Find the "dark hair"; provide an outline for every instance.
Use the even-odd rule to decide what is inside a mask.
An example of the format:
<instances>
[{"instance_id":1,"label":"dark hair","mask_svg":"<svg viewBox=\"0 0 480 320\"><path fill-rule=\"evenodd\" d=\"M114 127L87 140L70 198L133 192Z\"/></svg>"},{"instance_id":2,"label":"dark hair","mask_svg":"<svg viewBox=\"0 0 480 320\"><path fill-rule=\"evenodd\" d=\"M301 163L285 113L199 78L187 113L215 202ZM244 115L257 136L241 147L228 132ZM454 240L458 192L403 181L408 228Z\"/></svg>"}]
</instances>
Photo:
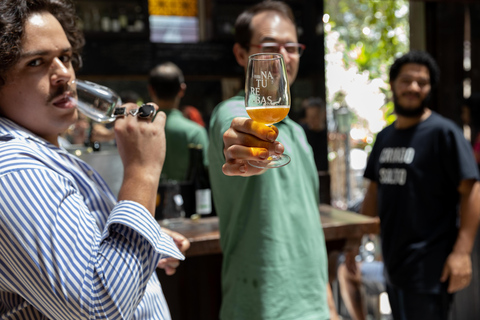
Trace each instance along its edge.
<instances>
[{"instance_id":1,"label":"dark hair","mask_svg":"<svg viewBox=\"0 0 480 320\"><path fill-rule=\"evenodd\" d=\"M154 91L157 98L161 99L170 100L174 99L177 95L181 88L181 84L184 83L184 77L182 72L178 66L171 62L166 62L157 66L150 71L148 82Z\"/></svg>"},{"instance_id":2,"label":"dark hair","mask_svg":"<svg viewBox=\"0 0 480 320\"><path fill-rule=\"evenodd\" d=\"M243 48L248 50L250 46L250 42L252 37L253 32L251 28L251 22L254 16L262 12L267 11L274 11L285 17L292 21L293 24L295 24L295 19L292 11L290 7L285 3L280 1L276 1L266 0L255 5L247 9L238 16L235 23L235 42L240 44Z\"/></svg>"},{"instance_id":3,"label":"dark hair","mask_svg":"<svg viewBox=\"0 0 480 320\"><path fill-rule=\"evenodd\" d=\"M85 42L83 34L78 28L76 24L76 17L73 3L69 0L0 0L0 86L4 85L6 72L15 65L20 57L22 39L24 38L25 26L26 21L32 14L40 12L47 12L51 14L58 20L62 27L72 48L72 64L75 70L78 70L82 64L81 56L80 54Z\"/></svg>"},{"instance_id":4,"label":"dark hair","mask_svg":"<svg viewBox=\"0 0 480 320\"><path fill-rule=\"evenodd\" d=\"M391 82L395 81L399 74L402 66L409 63L413 63L423 65L427 67L429 71L430 79L430 84L433 89L439 81L440 73L439 67L431 55L426 52L422 51L411 51L406 54L395 60L390 69L389 76Z\"/></svg>"}]
</instances>

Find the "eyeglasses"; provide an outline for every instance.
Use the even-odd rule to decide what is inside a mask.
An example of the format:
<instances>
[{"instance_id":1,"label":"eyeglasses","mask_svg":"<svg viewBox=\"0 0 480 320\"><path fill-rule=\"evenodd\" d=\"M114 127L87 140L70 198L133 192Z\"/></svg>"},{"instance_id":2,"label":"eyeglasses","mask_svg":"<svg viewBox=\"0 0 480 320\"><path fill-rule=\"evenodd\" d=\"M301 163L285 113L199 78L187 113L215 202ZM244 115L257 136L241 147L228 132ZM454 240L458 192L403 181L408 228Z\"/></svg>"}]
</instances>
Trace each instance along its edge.
<instances>
[{"instance_id":1,"label":"eyeglasses","mask_svg":"<svg viewBox=\"0 0 480 320\"><path fill-rule=\"evenodd\" d=\"M260 49L262 53L280 53L280 49L283 47L288 54L291 55L296 55L300 56L304 53L303 52L306 47L305 45L298 43L287 43L283 44L277 43L262 43L257 45L255 44L250 44L250 46L255 47Z\"/></svg>"}]
</instances>

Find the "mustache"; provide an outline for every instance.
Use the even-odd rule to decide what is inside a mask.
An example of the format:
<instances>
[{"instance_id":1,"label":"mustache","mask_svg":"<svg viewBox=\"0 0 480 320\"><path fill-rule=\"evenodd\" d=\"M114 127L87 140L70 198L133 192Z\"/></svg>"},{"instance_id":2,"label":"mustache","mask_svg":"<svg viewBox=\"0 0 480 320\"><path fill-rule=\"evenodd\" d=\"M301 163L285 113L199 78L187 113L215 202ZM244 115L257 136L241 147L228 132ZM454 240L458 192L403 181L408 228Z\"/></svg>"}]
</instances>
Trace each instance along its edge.
<instances>
[{"instance_id":1,"label":"mustache","mask_svg":"<svg viewBox=\"0 0 480 320\"><path fill-rule=\"evenodd\" d=\"M403 96L414 95L415 97L420 98L420 94L417 92L406 92L401 95Z\"/></svg>"},{"instance_id":2,"label":"mustache","mask_svg":"<svg viewBox=\"0 0 480 320\"><path fill-rule=\"evenodd\" d=\"M394 91L393 94L394 110L397 115L401 115L405 117L417 117L421 115L423 113L424 109L428 107L430 103L432 96L432 92L430 91L427 95L421 102L419 106L413 109L409 109L405 108L399 103L397 94ZM404 96L408 94L413 94L419 97L419 94L413 92L411 93L403 93L402 96Z\"/></svg>"},{"instance_id":3,"label":"mustache","mask_svg":"<svg viewBox=\"0 0 480 320\"><path fill-rule=\"evenodd\" d=\"M74 90L70 84L66 83L65 85L61 86L60 86L52 93L47 96L47 102L49 103L53 101L56 98L62 95L64 95L65 92L72 92L75 96L76 94L76 90Z\"/></svg>"}]
</instances>

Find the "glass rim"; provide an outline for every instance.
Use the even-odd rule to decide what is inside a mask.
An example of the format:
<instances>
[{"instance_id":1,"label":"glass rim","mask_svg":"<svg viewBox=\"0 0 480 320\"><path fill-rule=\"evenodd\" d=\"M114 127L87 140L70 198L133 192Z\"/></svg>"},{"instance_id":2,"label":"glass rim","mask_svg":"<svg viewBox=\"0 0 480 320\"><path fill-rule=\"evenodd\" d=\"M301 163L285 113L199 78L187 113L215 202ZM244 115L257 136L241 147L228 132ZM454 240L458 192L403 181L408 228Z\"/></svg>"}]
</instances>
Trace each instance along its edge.
<instances>
[{"instance_id":1,"label":"glass rim","mask_svg":"<svg viewBox=\"0 0 480 320\"><path fill-rule=\"evenodd\" d=\"M257 53L249 56L249 60L260 60L265 61L272 60L276 60L278 59L283 60L283 55L280 53ZM270 58L266 58L262 59L258 58L260 56L273 56Z\"/></svg>"}]
</instances>

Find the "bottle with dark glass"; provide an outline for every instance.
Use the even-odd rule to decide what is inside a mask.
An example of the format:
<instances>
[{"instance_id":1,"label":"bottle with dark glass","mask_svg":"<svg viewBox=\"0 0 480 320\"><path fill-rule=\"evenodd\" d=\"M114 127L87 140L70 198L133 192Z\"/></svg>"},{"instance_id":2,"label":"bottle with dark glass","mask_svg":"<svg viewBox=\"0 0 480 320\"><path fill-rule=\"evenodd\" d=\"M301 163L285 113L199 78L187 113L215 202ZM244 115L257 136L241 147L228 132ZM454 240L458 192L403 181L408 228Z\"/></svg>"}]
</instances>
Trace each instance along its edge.
<instances>
[{"instance_id":1,"label":"bottle with dark glass","mask_svg":"<svg viewBox=\"0 0 480 320\"><path fill-rule=\"evenodd\" d=\"M185 211L183 206L184 202L181 194L181 190L180 185L177 181L173 180L169 180L169 181L160 185L158 190L157 197L158 197L157 201L159 202L156 208L155 217L158 220L162 220L166 224L181 223L185 216Z\"/></svg>"},{"instance_id":2,"label":"bottle with dark glass","mask_svg":"<svg viewBox=\"0 0 480 320\"><path fill-rule=\"evenodd\" d=\"M189 168L187 172L186 180L190 186L189 196L185 200L191 202L189 209L191 214L197 214L201 216L213 216L211 189L207 170L203 163L203 146L199 144L200 145L189 145L190 159Z\"/></svg>"},{"instance_id":3,"label":"bottle with dark glass","mask_svg":"<svg viewBox=\"0 0 480 320\"><path fill-rule=\"evenodd\" d=\"M195 144L188 144L189 156L189 162L186 175L184 180L181 184L181 193L183 197L184 201L184 205L185 215L188 218L195 214L195 193L193 185L193 181L190 181L190 177L193 177L196 166L197 158L198 154L195 148Z\"/></svg>"},{"instance_id":4,"label":"bottle with dark glass","mask_svg":"<svg viewBox=\"0 0 480 320\"><path fill-rule=\"evenodd\" d=\"M101 146L100 142L92 139L92 134L94 122L90 120L89 122L89 126L88 131L86 138L84 142L85 147L90 148L91 148L91 151L97 152L101 150Z\"/></svg>"}]
</instances>

